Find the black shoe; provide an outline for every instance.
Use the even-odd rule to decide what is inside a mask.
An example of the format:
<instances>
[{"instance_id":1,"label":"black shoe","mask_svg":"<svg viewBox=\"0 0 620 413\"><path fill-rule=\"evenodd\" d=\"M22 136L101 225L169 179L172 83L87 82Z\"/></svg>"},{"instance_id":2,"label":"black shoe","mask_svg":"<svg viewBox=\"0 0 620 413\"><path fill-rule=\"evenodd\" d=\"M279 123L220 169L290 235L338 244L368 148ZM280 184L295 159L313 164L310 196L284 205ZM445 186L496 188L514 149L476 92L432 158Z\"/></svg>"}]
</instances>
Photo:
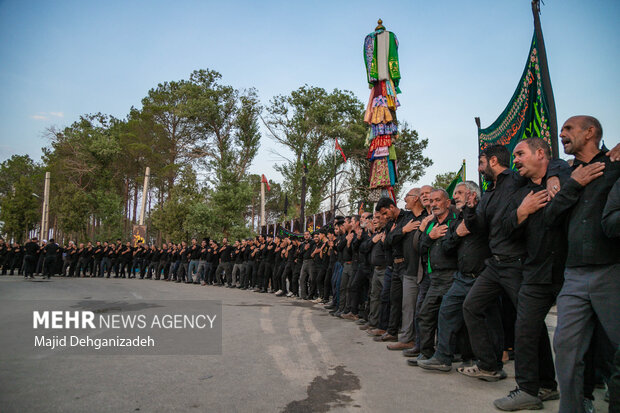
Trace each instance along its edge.
<instances>
[{"instance_id":1,"label":"black shoe","mask_svg":"<svg viewBox=\"0 0 620 413\"><path fill-rule=\"evenodd\" d=\"M403 350L403 356L408 357L418 357L420 353L420 351L418 347L416 346L412 347L414 348Z\"/></svg>"}]
</instances>

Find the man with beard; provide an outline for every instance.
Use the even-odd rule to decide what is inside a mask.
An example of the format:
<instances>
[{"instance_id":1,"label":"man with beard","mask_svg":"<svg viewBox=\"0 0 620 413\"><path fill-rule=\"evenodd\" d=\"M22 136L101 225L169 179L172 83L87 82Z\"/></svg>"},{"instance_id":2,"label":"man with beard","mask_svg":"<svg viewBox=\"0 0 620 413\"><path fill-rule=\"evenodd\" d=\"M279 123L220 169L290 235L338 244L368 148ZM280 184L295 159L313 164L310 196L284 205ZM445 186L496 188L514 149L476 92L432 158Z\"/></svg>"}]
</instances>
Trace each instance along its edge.
<instances>
[{"instance_id":1,"label":"man with beard","mask_svg":"<svg viewBox=\"0 0 620 413\"><path fill-rule=\"evenodd\" d=\"M502 228L505 214L513 194L525 184L525 180L509 168L510 162L510 155L507 148L501 145L493 145L486 148L479 156L479 171L491 185L474 210L467 205L464 210L465 227L473 234L484 233L488 234L489 246L492 255L483 271L470 291L464 303L464 315L473 351L478 359L476 366L460 367L456 370L462 374L487 381L496 381L506 378L506 374L503 370L502 354L503 350L493 338L502 335L501 331L491 332L485 321L488 308L495 305L503 291L516 309L518 292L521 285L524 258L527 254L526 246L516 234L507 234ZM557 183L557 171L548 173L556 179L547 178L547 186Z\"/></svg>"},{"instance_id":2,"label":"man with beard","mask_svg":"<svg viewBox=\"0 0 620 413\"><path fill-rule=\"evenodd\" d=\"M560 135L565 153L575 155L571 177L544 210L544 218L547 225L567 226L568 252L564 275L564 282L557 299L558 322L554 338L555 362L560 390L560 412L583 412L584 355L588 349L597 320L616 349L620 343L620 326L617 320L620 308L620 238L606 234L602 224L603 211L611 189L620 176L620 165L599 149L603 134L602 126L596 118L589 116L576 116L568 119L562 127ZM619 396L610 394L610 412L618 408ZM603 354L604 359L611 360L612 354Z\"/></svg>"},{"instance_id":3,"label":"man with beard","mask_svg":"<svg viewBox=\"0 0 620 413\"><path fill-rule=\"evenodd\" d=\"M543 209L547 203L549 198L546 188L547 169L551 158L550 146L540 138L529 138L518 143L513 151L514 163L520 175L528 179L527 184L513 195L502 224L507 235L517 234L527 245L527 253L523 267L523 280L518 294L515 333L515 376L518 387L506 397L494 401L494 405L499 409L511 411L517 409L542 408L542 401L554 399L558 397L553 360L546 326L544 320L554 302L561 286L566 255L565 238L562 229L549 230L545 228ZM570 172L567 163L560 174L560 183L565 184Z\"/></svg>"}]
</instances>

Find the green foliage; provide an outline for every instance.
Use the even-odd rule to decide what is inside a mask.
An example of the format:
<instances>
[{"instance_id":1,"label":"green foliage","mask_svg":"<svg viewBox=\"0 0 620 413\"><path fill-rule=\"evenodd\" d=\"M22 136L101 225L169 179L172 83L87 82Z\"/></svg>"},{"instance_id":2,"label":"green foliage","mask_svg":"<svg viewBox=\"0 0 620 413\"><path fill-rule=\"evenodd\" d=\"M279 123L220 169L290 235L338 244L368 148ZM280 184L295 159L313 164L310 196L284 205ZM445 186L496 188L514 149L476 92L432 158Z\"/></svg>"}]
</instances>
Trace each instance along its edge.
<instances>
[{"instance_id":1,"label":"green foliage","mask_svg":"<svg viewBox=\"0 0 620 413\"><path fill-rule=\"evenodd\" d=\"M189 234L184 228L184 223L193 205L202 199L196 180L196 175L191 167L186 167L181 170L178 181L172 188L169 196L163 204L160 204L152 211L150 219L152 225L156 228L161 231L164 239L177 242L188 239L193 234Z\"/></svg>"},{"instance_id":2,"label":"green foliage","mask_svg":"<svg viewBox=\"0 0 620 413\"><path fill-rule=\"evenodd\" d=\"M432 185L435 188L441 188L446 189L455 178L457 175L458 171L456 172L448 172L436 175L435 179Z\"/></svg>"},{"instance_id":3,"label":"green foliage","mask_svg":"<svg viewBox=\"0 0 620 413\"><path fill-rule=\"evenodd\" d=\"M35 229L40 222L43 192L44 173L42 167L38 165L28 156L15 155L0 164L0 214L1 232L11 238L21 241L27 237L28 231Z\"/></svg>"},{"instance_id":4,"label":"green foliage","mask_svg":"<svg viewBox=\"0 0 620 413\"><path fill-rule=\"evenodd\" d=\"M43 165L38 165L26 156L15 156L0 165L0 219L3 233L20 238L39 224L42 200L31 194L42 195L44 170L51 172L50 222L57 231L57 238L92 239L110 240L118 237L126 238L142 201L142 184L146 166L151 170L146 222L151 236L170 241L179 241L195 236L240 238L251 235L250 216L260 216L260 176L248 174L259 148L261 136L258 123L262 109L256 89L240 90L223 83L220 73L207 69L192 72L188 79L160 83L149 91L138 108L131 108L126 118L121 120L101 113L83 115L67 128L49 130L50 146L43 149ZM322 202L330 198L332 181L338 169L339 190L347 193L354 206L368 194L369 168L365 143L367 128L363 121L364 104L350 92L336 89L330 91L305 85L287 95L274 96L263 121L271 138L282 145L284 161L274 166L285 177L282 184L270 181L271 190L266 192L266 216L269 223L299 216L303 169L307 165L306 214L319 212ZM416 131L401 123L401 132L396 144L400 181L394 190L398 191L405 182L416 181L431 162L421 154L429 142L419 138ZM335 148L336 137L350 161L345 164ZM288 195L289 209L284 213L284 202Z\"/></svg>"},{"instance_id":5,"label":"green foliage","mask_svg":"<svg viewBox=\"0 0 620 413\"><path fill-rule=\"evenodd\" d=\"M284 177L284 189L289 195L289 201L293 209L293 215L298 216L300 212L301 186L304 161L307 165L307 194L306 209L308 214L318 212L322 201L329 198L330 185L335 173L335 167L344 161L340 156L334 156L335 139L338 138L344 149L360 146L359 138L364 136L363 105L351 92L336 89L330 93L321 88L306 85L286 95L281 95L273 98L267 111L268 115L264 120L272 139L285 147L293 155L279 154L286 161L274 166Z\"/></svg>"}]
</instances>

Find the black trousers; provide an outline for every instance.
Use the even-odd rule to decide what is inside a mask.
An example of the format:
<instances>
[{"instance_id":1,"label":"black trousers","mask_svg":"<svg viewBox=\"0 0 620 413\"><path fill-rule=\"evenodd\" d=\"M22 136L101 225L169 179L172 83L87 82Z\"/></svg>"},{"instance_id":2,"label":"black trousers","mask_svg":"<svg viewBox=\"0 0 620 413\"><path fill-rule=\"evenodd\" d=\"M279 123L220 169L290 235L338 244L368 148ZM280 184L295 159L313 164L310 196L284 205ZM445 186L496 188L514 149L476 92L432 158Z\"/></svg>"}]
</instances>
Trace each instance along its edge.
<instances>
[{"instance_id":1,"label":"black trousers","mask_svg":"<svg viewBox=\"0 0 620 413\"><path fill-rule=\"evenodd\" d=\"M36 256L32 255L25 255L24 258L24 274L26 277L31 276L33 276L34 272L36 268L37 261L36 260Z\"/></svg>"},{"instance_id":2,"label":"black trousers","mask_svg":"<svg viewBox=\"0 0 620 413\"><path fill-rule=\"evenodd\" d=\"M523 284L519 290L517 308L517 317L515 327L515 378L520 389L536 397L540 388L557 389L554 364L545 318L553 305L561 288L560 284Z\"/></svg>"},{"instance_id":3,"label":"black trousers","mask_svg":"<svg viewBox=\"0 0 620 413\"><path fill-rule=\"evenodd\" d=\"M333 265L329 265L325 272L325 274L323 282L323 294L322 296L323 300L328 300L332 292L331 290L332 284L332 278L334 270L334 266Z\"/></svg>"},{"instance_id":4,"label":"black trousers","mask_svg":"<svg viewBox=\"0 0 620 413\"><path fill-rule=\"evenodd\" d=\"M372 268L366 266L360 265L357 270L351 284L350 295L351 296L350 303L350 311L354 314L358 315L360 308L360 304L363 304L366 300L369 289L369 282L372 275ZM402 302L402 286L401 288L401 304Z\"/></svg>"},{"instance_id":5,"label":"black trousers","mask_svg":"<svg viewBox=\"0 0 620 413\"><path fill-rule=\"evenodd\" d=\"M390 304L389 322L387 331L390 335L397 336L402 322L402 301L403 287L402 280L406 271L406 266L404 262L400 263L395 263L392 268L391 279L390 292L389 296Z\"/></svg>"},{"instance_id":6,"label":"black trousers","mask_svg":"<svg viewBox=\"0 0 620 413\"><path fill-rule=\"evenodd\" d=\"M518 294L522 280L522 262L520 258L510 262L498 262L491 258L486 261L486 267L479 277L466 298L463 306L465 322L468 330L472 349L478 360L478 368L489 371L499 371L504 367L501 360L503 349L503 339L500 348L496 348L498 342L493 338L499 335L503 336L503 332L491 332L488 327L489 323L485 322L487 310L491 305L495 305L503 290L516 308Z\"/></svg>"},{"instance_id":7,"label":"black trousers","mask_svg":"<svg viewBox=\"0 0 620 413\"><path fill-rule=\"evenodd\" d=\"M292 286L292 272L294 264L294 262L288 262L288 260L285 264L284 268L281 275L281 288L284 293L288 293L287 282L288 279L290 285Z\"/></svg>"},{"instance_id":8,"label":"black trousers","mask_svg":"<svg viewBox=\"0 0 620 413\"><path fill-rule=\"evenodd\" d=\"M43 275L48 277L48 278L54 275L55 271L56 257L54 256L44 257L43 271L44 271Z\"/></svg>"}]
</instances>

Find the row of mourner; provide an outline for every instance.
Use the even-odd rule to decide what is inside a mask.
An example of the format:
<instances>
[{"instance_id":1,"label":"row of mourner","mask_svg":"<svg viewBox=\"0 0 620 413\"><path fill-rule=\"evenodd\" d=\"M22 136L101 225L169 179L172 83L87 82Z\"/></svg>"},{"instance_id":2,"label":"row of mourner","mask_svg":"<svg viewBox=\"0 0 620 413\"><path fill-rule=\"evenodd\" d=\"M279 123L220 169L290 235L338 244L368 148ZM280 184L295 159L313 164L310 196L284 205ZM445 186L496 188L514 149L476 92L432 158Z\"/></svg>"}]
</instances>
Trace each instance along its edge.
<instances>
[{"instance_id":1,"label":"row of mourner","mask_svg":"<svg viewBox=\"0 0 620 413\"><path fill-rule=\"evenodd\" d=\"M560 399L560 412L593 412L594 388L606 385L610 411L620 408L618 389L620 329L620 167L618 146L609 152L601 151L602 127L594 117L582 116L570 118L562 127L561 140L566 154L575 156L569 162L552 158L547 142L535 137L518 142L512 154L515 169L510 169L511 155L505 146L489 146L479 155L479 171L490 187L482 194L477 184L468 180L457 185L451 200L445 190L426 186L411 188L404 197L405 209L400 209L391 198L380 198L373 212L339 218L312 234L306 232L302 237L265 235L233 242L204 239L157 245L98 242L60 247L54 240L39 244L35 238L24 245L1 243L2 274L35 276L138 278L221 286L306 300L322 306L333 316L354 322L376 342L386 342L388 350L402 352L409 366L448 373L454 368L465 377L492 382L507 378L503 365L513 359L517 388L492 403L500 410L542 409L544 401ZM554 306L558 317L554 337L555 363L545 320Z\"/></svg>"}]
</instances>

